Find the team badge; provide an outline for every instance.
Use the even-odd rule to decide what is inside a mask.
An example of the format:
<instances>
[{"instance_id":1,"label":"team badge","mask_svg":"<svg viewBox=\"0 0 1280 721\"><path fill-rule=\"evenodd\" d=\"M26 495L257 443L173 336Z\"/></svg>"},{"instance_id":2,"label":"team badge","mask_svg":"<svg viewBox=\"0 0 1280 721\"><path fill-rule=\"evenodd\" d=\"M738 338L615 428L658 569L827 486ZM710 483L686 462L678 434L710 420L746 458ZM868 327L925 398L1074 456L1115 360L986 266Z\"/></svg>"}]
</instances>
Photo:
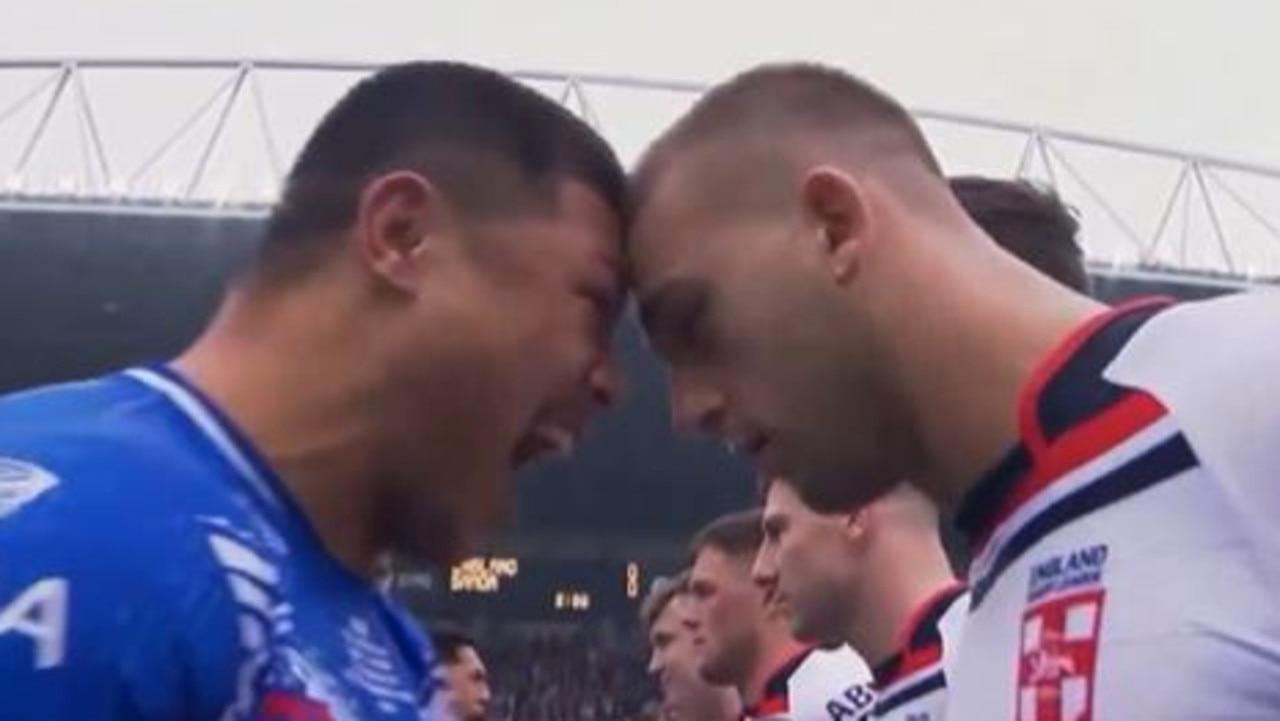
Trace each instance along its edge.
<instances>
[{"instance_id":1,"label":"team badge","mask_svg":"<svg viewBox=\"0 0 1280 721\"><path fill-rule=\"evenodd\" d=\"M1105 602L1102 574L1107 559L1107 546L1098 545L1051 558L1033 567L1029 593L1029 605L1022 618L1017 690L1017 721L1092 721L1092 716L1099 638Z\"/></svg>"}]
</instances>

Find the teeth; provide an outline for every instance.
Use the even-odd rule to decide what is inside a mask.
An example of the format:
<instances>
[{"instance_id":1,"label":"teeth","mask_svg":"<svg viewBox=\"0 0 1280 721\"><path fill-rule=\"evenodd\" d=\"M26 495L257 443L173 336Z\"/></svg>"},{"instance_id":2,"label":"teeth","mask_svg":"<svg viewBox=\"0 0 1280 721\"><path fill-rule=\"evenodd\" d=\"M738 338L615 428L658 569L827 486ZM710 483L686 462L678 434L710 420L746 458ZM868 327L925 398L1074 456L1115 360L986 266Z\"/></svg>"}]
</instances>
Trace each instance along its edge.
<instances>
[{"instance_id":1,"label":"teeth","mask_svg":"<svg viewBox=\"0 0 1280 721\"><path fill-rule=\"evenodd\" d=\"M576 443L576 439L573 433L563 428L553 427L545 430L543 434L544 439L552 450L553 455L566 456L572 453Z\"/></svg>"}]
</instances>

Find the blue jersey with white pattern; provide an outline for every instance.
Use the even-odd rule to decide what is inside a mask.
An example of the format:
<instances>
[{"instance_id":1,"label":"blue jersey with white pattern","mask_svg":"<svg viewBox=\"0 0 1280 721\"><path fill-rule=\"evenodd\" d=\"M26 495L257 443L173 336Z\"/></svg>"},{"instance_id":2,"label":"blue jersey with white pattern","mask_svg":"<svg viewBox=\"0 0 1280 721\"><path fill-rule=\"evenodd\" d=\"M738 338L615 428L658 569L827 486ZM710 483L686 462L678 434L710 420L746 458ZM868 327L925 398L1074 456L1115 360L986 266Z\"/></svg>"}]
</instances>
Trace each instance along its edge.
<instances>
[{"instance_id":1,"label":"blue jersey with white pattern","mask_svg":"<svg viewBox=\"0 0 1280 721\"><path fill-rule=\"evenodd\" d=\"M169 369L137 369L88 382L51 387L0 398L0 716L7 721L368 721L420 721L427 718L432 689L430 649L408 616L374 587L344 570L326 551L255 450L207 400Z\"/></svg>"}]
</instances>

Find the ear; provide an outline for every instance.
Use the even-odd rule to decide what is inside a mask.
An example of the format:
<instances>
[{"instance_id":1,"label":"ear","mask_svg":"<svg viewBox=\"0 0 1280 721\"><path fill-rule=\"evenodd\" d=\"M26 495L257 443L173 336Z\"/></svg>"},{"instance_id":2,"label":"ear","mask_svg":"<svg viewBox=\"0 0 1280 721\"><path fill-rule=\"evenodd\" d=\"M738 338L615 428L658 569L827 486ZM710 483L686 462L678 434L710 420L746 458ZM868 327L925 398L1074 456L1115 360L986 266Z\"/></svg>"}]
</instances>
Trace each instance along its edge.
<instances>
[{"instance_id":1,"label":"ear","mask_svg":"<svg viewBox=\"0 0 1280 721\"><path fill-rule=\"evenodd\" d=\"M871 519L873 511L870 505L863 505L855 509L843 513L845 539L851 544L860 546L869 533Z\"/></svg>"},{"instance_id":2,"label":"ear","mask_svg":"<svg viewBox=\"0 0 1280 721\"><path fill-rule=\"evenodd\" d=\"M821 250L827 258L837 283L844 284L856 276L866 244L870 217L868 200L864 186L851 175L833 166L821 166L810 171L803 181L801 193L802 208L818 232Z\"/></svg>"},{"instance_id":3,"label":"ear","mask_svg":"<svg viewBox=\"0 0 1280 721\"><path fill-rule=\"evenodd\" d=\"M397 171L379 177L367 184L360 196L355 227L358 250L366 265L383 285L402 293L415 294L419 286L418 278L426 269L426 257L433 238L441 234L448 225L447 210L442 197L428 180L420 174L409 171Z\"/></svg>"}]
</instances>

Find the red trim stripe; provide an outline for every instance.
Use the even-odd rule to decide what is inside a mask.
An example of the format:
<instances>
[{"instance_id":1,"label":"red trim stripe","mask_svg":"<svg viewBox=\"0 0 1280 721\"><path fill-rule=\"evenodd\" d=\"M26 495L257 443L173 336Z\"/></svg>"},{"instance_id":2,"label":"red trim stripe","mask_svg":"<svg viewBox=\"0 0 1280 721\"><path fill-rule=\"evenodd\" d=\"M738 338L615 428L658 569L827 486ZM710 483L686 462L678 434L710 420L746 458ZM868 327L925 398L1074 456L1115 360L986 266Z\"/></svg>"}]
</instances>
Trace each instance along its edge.
<instances>
[{"instance_id":1,"label":"red trim stripe","mask_svg":"<svg viewBox=\"0 0 1280 721\"><path fill-rule=\"evenodd\" d=\"M1034 466L1012 489L976 546L975 556L985 552L993 530L1001 526L1020 508L1066 474L1098 458L1166 415L1166 409L1150 394L1135 390L1128 393L1119 401L1093 417L1069 429L1053 444L1034 457Z\"/></svg>"},{"instance_id":2,"label":"red trim stripe","mask_svg":"<svg viewBox=\"0 0 1280 721\"><path fill-rule=\"evenodd\" d=\"M935 607L941 599L954 594L963 588L964 584L957 580L953 581L935 591L913 609L906 623L899 631L896 647L907 653L911 653L911 641L916 634L922 621Z\"/></svg>"},{"instance_id":3,"label":"red trim stripe","mask_svg":"<svg viewBox=\"0 0 1280 721\"><path fill-rule=\"evenodd\" d=\"M1104 326L1120 316L1144 307L1167 304L1169 299L1162 297L1146 297L1132 300L1115 306L1092 317L1070 332L1037 366L1019 396L1018 409L1018 419L1020 434L1024 443L1034 459L1038 459L1049 448L1038 416L1038 404L1045 388L1079 350L1083 344Z\"/></svg>"},{"instance_id":4,"label":"red trim stripe","mask_svg":"<svg viewBox=\"0 0 1280 721\"><path fill-rule=\"evenodd\" d=\"M920 670L940 663L943 655L943 647L940 641L929 645L915 649L903 651L897 663L895 663L891 672L876 682L877 690L882 692Z\"/></svg>"}]
</instances>

